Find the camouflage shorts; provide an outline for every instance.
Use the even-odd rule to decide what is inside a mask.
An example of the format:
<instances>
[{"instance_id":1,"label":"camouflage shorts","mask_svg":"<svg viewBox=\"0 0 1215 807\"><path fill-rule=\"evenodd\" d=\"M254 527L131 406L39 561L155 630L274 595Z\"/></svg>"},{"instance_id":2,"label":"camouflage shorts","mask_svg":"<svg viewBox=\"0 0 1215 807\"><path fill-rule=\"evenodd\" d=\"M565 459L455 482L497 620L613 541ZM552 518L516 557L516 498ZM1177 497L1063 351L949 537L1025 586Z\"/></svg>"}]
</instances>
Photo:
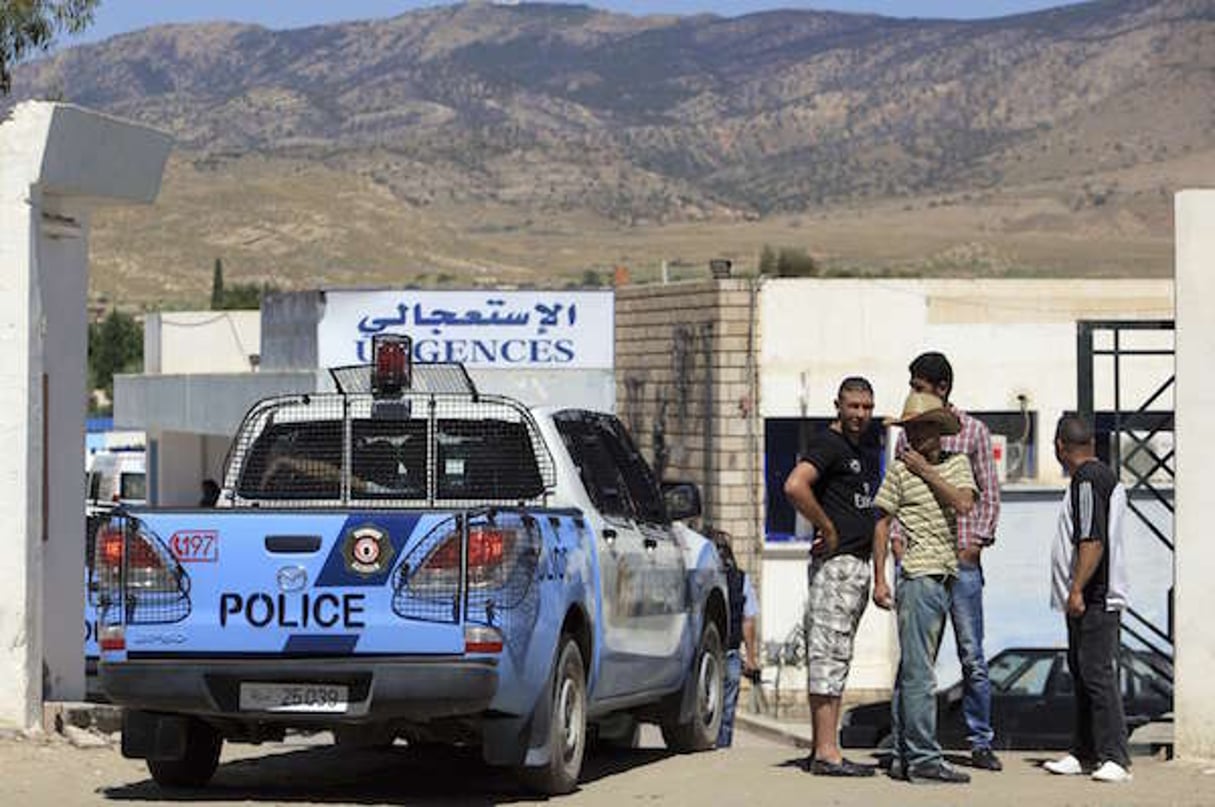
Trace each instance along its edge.
<instances>
[{"instance_id":1,"label":"camouflage shorts","mask_svg":"<svg viewBox=\"0 0 1215 807\"><path fill-rule=\"evenodd\" d=\"M843 691L852 657L854 637L869 597L870 587L870 568L868 562L851 555L843 554L824 561L815 558L809 566L809 594L806 611L808 633L807 662L808 692L813 695L840 696Z\"/></svg>"}]
</instances>

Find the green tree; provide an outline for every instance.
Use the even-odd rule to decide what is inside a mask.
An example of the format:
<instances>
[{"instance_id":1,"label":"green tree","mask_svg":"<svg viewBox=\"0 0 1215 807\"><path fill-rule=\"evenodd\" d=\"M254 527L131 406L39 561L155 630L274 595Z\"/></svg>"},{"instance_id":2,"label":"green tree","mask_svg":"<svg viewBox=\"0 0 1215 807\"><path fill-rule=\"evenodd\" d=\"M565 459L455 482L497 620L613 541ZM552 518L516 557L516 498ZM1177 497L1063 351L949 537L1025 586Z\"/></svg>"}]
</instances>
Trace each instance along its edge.
<instances>
[{"instance_id":1,"label":"green tree","mask_svg":"<svg viewBox=\"0 0 1215 807\"><path fill-rule=\"evenodd\" d=\"M46 50L60 33L77 33L85 29L93 20L93 13L100 0L0 0L0 95L7 95L11 90L11 69L33 51Z\"/></svg>"},{"instance_id":2,"label":"green tree","mask_svg":"<svg viewBox=\"0 0 1215 807\"><path fill-rule=\"evenodd\" d=\"M229 310L244 309L259 309L262 297L267 293L278 291L277 287L270 284L259 285L255 283L235 283L223 289L219 309ZM213 304L212 308L218 308Z\"/></svg>"},{"instance_id":3,"label":"green tree","mask_svg":"<svg viewBox=\"0 0 1215 807\"><path fill-rule=\"evenodd\" d=\"M776 274L780 277L817 277L820 273L816 261L802 248L780 248L776 261Z\"/></svg>"},{"instance_id":4,"label":"green tree","mask_svg":"<svg viewBox=\"0 0 1215 807\"><path fill-rule=\"evenodd\" d=\"M759 258L758 271L759 275L773 275L777 274L777 255L770 245L764 244Z\"/></svg>"},{"instance_id":5,"label":"green tree","mask_svg":"<svg viewBox=\"0 0 1215 807\"><path fill-rule=\"evenodd\" d=\"M143 358L143 329L133 316L117 310L112 310L102 321L90 324L88 332L88 374L90 389L103 389L112 400L113 390L113 376L117 373L139 372L142 368Z\"/></svg>"},{"instance_id":6,"label":"green tree","mask_svg":"<svg viewBox=\"0 0 1215 807\"><path fill-rule=\"evenodd\" d=\"M211 293L211 309L216 310L224 308L224 295L223 268L222 259L217 257L214 262L212 288Z\"/></svg>"}]
</instances>

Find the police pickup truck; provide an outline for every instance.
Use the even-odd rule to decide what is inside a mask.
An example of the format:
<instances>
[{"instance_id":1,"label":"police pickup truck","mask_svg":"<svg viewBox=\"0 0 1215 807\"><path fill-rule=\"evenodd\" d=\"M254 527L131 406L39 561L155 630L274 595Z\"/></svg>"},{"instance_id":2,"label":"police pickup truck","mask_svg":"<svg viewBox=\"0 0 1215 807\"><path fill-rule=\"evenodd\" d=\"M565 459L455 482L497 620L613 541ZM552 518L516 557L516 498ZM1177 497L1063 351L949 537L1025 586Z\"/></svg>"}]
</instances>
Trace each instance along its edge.
<instances>
[{"instance_id":1,"label":"police pickup truck","mask_svg":"<svg viewBox=\"0 0 1215 807\"><path fill-rule=\"evenodd\" d=\"M699 496L692 485L660 486L617 418L578 410L530 410L513 400L479 393L460 365L412 365L407 338L378 337L371 366L334 369L337 393L299 394L263 400L249 411L230 450L219 507L205 510L124 509L97 530L92 586L99 614L100 678L107 697L124 707L122 753L145 761L160 786L203 787L215 773L223 740L254 743L282 738L287 729L332 731L338 742L478 745L487 763L514 767L527 785L545 794L569 793L577 784L588 739L635 731L638 721L658 723L669 747L682 752L712 748L721 722L723 650L728 611L723 577L713 545L679 521L699 514Z\"/></svg>"}]
</instances>

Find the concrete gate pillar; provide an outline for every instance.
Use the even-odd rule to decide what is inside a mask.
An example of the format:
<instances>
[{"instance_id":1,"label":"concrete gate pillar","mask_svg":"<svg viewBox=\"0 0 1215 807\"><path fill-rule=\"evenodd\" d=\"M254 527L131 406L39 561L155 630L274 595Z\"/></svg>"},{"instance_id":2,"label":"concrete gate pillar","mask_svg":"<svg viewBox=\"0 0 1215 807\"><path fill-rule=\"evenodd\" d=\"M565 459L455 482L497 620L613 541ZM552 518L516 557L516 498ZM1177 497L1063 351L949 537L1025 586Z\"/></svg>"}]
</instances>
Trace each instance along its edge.
<instances>
[{"instance_id":1,"label":"concrete gate pillar","mask_svg":"<svg viewBox=\"0 0 1215 807\"><path fill-rule=\"evenodd\" d=\"M84 419L86 403L88 236L90 211L104 203L150 203L156 196L172 140L168 135L69 105L29 102L18 105L0 125L0 558L0 725L31 727L40 723L43 699L76 700L83 699Z\"/></svg>"},{"instance_id":2,"label":"concrete gate pillar","mask_svg":"<svg viewBox=\"0 0 1215 807\"><path fill-rule=\"evenodd\" d=\"M1187 190L1176 195L1175 215L1176 227L1176 391L1175 442L1176 450L1175 613L1175 753L1178 758L1215 760L1215 646L1215 586L1211 585L1215 567L1215 546L1210 525L1215 506L1215 428L1215 305L1215 190Z\"/></svg>"}]
</instances>

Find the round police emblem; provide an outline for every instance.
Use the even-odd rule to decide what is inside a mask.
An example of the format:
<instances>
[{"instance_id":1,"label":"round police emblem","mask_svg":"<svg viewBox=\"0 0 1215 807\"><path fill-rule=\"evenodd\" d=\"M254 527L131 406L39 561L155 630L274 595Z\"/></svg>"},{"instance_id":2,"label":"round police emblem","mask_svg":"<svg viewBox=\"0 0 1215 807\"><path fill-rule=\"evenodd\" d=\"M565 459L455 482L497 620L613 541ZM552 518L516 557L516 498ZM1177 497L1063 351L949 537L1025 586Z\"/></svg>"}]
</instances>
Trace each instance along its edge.
<instances>
[{"instance_id":1,"label":"round police emblem","mask_svg":"<svg viewBox=\"0 0 1215 807\"><path fill-rule=\"evenodd\" d=\"M343 555L347 567L354 572L365 575L371 575L383 571L389 567L394 550L387 533L375 525L368 524L351 529L345 537L343 545Z\"/></svg>"}]
</instances>

